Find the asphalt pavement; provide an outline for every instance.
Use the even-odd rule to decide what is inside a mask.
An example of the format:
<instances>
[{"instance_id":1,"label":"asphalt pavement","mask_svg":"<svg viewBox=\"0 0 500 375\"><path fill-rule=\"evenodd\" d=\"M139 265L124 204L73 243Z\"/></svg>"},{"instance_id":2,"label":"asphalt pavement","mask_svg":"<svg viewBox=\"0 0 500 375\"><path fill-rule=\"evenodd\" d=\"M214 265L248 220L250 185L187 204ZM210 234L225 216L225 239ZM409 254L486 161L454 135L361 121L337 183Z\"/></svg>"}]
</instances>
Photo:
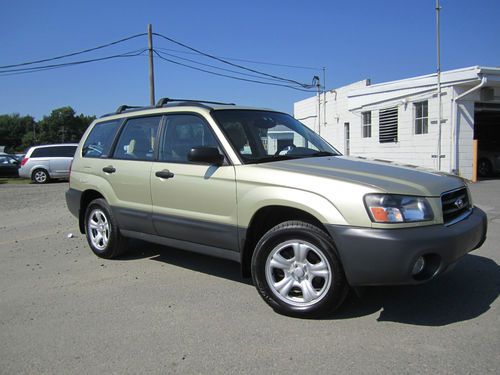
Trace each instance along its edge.
<instances>
[{"instance_id":1,"label":"asphalt pavement","mask_svg":"<svg viewBox=\"0 0 500 375\"><path fill-rule=\"evenodd\" d=\"M500 180L490 180L471 185L475 203L487 212L489 220L488 239L482 247L463 258L452 272L421 286L379 287L367 288L360 299L352 293L338 312L322 320L301 320L276 314L259 297L250 280L240 277L239 264L134 240L128 253L118 260L102 260L92 254L83 235L78 232L76 219L67 211L64 198L67 183L53 183L46 185L0 185L0 374L279 374L368 374L383 373L500 374L500 307L497 299L500 289Z\"/></svg>"}]
</instances>

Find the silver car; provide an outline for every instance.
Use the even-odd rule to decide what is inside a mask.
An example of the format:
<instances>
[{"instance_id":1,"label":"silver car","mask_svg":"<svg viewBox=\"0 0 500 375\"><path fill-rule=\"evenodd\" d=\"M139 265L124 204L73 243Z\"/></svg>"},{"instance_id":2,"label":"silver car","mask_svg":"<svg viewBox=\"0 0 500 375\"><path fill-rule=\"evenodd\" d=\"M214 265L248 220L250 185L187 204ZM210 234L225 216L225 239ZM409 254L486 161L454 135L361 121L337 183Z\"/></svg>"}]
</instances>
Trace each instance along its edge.
<instances>
[{"instance_id":1,"label":"silver car","mask_svg":"<svg viewBox=\"0 0 500 375\"><path fill-rule=\"evenodd\" d=\"M31 178L34 183L42 184L47 182L51 179L65 179L69 178L70 167L78 144L70 144L57 144L38 146L34 146L29 149L21 162L21 166L19 170L19 177Z\"/></svg>"}]
</instances>

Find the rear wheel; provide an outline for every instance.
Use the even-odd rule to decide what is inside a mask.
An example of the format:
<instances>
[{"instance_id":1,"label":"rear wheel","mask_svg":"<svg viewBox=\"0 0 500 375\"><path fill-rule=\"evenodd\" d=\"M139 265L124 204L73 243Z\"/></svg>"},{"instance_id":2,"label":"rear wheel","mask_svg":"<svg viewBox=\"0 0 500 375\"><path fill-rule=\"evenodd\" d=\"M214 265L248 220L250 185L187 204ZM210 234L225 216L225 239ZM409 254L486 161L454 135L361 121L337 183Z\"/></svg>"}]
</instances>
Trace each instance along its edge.
<instances>
[{"instance_id":1,"label":"rear wheel","mask_svg":"<svg viewBox=\"0 0 500 375\"><path fill-rule=\"evenodd\" d=\"M32 181L37 184L43 184L49 182L50 178L47 171L43 169L36 169L32 174Z\"/></svg>"},{"instance_id":2,"label":"rear wheel","mask_svg":"<svg viewBox=\"0 0 500 375\"><path fill-rule=\"evenodd\" d=\"M87 207L85 217L85 228L87 240L93 252L100 257L110 259L119 255L125 250L125 240L120 233L118 226L109 206L104 199L100 198L92 201Z\"/></svg>"},{"instance_id":3,"label":"rear wheel","mask_svg":"<svg viewBox=\"0 0 500 375\"><path fill-rule=\"evenodd\" d=\"M315 317L334 311L343 301L348 291L348 287L341 264L338 258L332 241L322 230L315 226L304 222L296 221L289 221L278 225L267 232L261 239L257 245L252 260L252 275L254 283L260 295L273 309L282 314L300 317Z\"/></svg>"}]
</instances>

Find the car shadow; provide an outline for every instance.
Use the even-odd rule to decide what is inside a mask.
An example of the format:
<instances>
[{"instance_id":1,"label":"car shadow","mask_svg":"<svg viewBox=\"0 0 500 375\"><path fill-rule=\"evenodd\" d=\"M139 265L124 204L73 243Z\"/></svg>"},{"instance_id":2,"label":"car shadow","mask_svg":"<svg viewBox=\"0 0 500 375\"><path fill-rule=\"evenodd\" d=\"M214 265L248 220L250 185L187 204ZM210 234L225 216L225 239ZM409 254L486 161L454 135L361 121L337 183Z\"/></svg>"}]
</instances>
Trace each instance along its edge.
<instances>
[{"instance_id":1,"label":"car shadow","mask_svg":"<svg viewBox=\"0 0 500 375\"><path fill-rule=\"evenodd\" d=\"M500 293L500 267L491 259L469 254L462 258L450 272L422 285L414 286L369 287L363 288L360 296L351 291L343 305L335 312L323 318L329 320L351 319L378 313L377 321L387 321L411 325L432 326L442 326L476 318L488 311ZM124 260L149 259L249 285L253 285L252 280L241 276L240 268L237 263L230 261L136 240L131 240L128 252L117 259Z\"/></svg>"},{"instance_id":2,"label":"car shadow","mask_svg":"<svg viewBox=\"0 0 500 375\"><path fill-rule=\"evenodd\" d=\"M120 260L132 260L149 258L151 260L165 263L179 267L225 279L242 283L248 285L253 285L251 279L242 277L239 264L235 262L191 252L134 239L129 241L128 251L121 256L116 258Z\"/></svg>"},{"instance_id":3,"label":"car shadow","mask_svg":"<svg viewBox=\"0 0 500 375\"><path fill-rule=\"evenodd\" d=\"M380 311L377 321L387 321L412 325L433 326L442 326L475 318L487 312L500 293L500 267L491 259L474 255L467 255L460 260L452 271L425 284L414 286L373 287L365 288L360 298L352 292L340 309L329 317L329 319L349 319L373 314Z\"/></svg>"}]
</instances>

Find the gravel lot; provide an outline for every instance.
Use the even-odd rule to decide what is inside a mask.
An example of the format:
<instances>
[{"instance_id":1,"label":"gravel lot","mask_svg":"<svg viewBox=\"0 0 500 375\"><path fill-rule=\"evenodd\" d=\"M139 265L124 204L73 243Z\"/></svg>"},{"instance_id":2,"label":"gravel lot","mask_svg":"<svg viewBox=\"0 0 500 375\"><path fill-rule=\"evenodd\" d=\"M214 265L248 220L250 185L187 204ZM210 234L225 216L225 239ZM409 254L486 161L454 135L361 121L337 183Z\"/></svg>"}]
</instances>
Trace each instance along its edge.
<instances>
[{"instance_id":1,"label":"gravel lot","mask_svg":"<svg viewBox=\"0 0 500 375\"><path fill-rule=\"evenodd\" d=\"M133 242L131 251L119 260L102 260L92 254L83 235L78 232L76 219L66 210L64 195L68 183L55 183L43 186L31 185L0 185L0 374L59 374L212 373L223 374L246 373L266 374L283 372L296 374L335 373L402 373L500 374L500 307L497 299L500 288L500 181L490 180L470 186L476 201L489 215L488 239L482 248L465 257L451 273L420 287L389 287L367 288L361 300L352 294L338 313L325 320L301 320L281 316L273 312L260 298L249 280L240 278L238 264L141 242Z\"/></svg>"}]
</instances>

